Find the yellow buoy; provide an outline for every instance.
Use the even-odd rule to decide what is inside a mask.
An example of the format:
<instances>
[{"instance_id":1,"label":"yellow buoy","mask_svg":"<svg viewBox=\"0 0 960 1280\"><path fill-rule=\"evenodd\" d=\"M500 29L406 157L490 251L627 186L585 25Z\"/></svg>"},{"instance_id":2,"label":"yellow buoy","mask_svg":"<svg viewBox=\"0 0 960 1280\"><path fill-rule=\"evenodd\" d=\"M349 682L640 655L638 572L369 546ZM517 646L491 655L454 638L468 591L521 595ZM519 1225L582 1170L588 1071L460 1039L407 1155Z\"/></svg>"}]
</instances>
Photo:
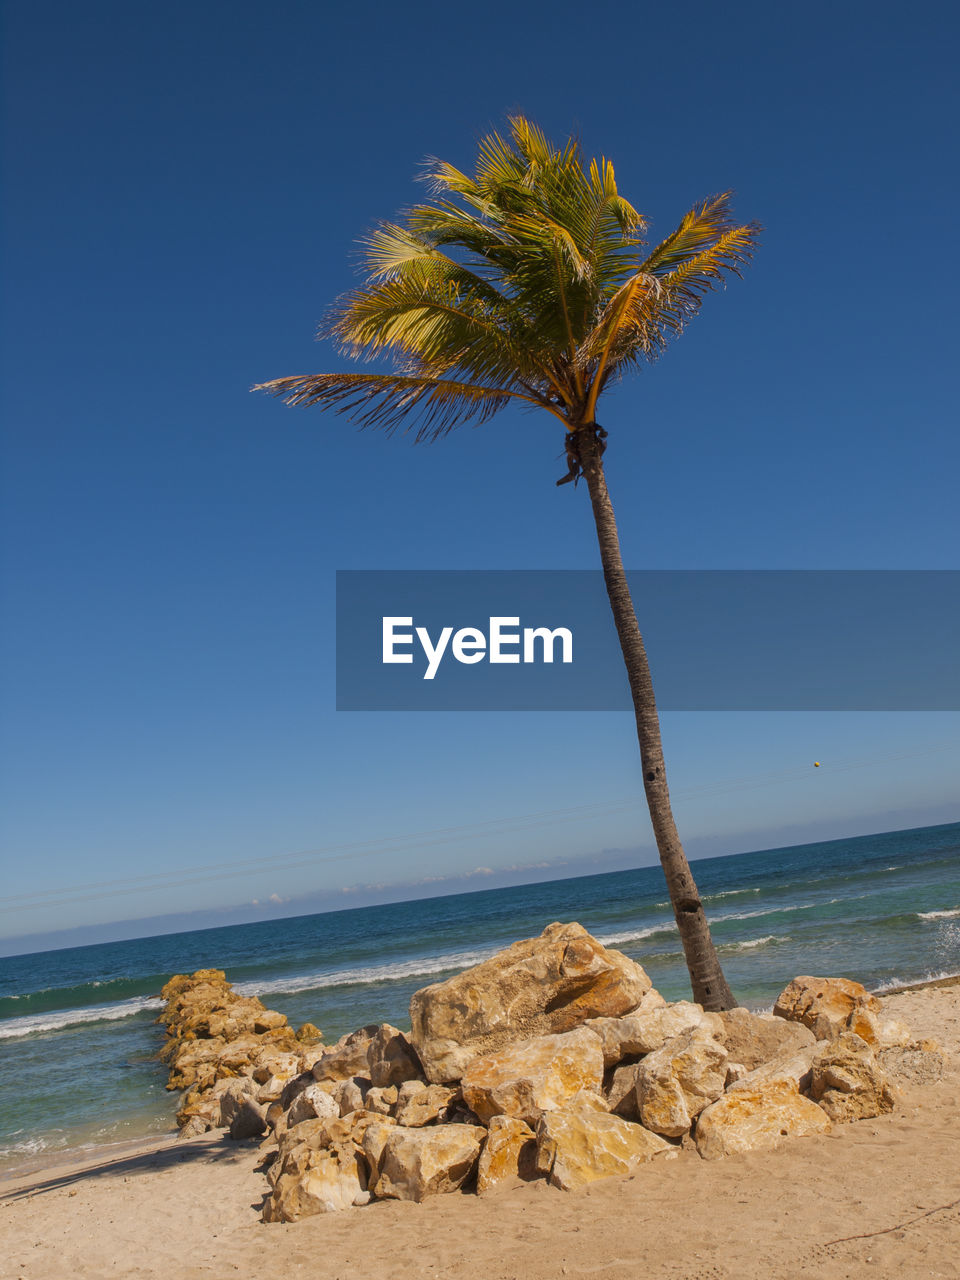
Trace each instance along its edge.
<instances>
[{"instance_id":1,"label":"yellow buoy","mask_svg":"<svg viewBox=\"0 0 960 1280\"><path fill-rule=\"evenodd\" d=\"M820 763L819 761L815 761L814 763L814 767L820 767Z\"/></svg>"}]
</instances>

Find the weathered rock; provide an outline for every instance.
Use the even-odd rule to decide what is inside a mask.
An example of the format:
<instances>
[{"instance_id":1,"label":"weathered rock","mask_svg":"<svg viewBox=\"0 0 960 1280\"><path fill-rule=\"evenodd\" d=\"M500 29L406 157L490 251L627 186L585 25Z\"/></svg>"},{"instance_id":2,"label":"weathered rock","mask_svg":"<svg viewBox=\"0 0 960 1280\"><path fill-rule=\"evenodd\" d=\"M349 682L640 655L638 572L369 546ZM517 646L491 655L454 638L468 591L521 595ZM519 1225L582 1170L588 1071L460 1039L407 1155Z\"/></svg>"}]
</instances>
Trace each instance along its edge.
<instances>
[{"instance_id":1,"label":"weathered rock","mask_svg":"<svg viewBox=\"0 0 960 1280\"><path fill-rule=\"evenodd\" d=\"M879 1066L887 1074L902 1083L914 1085L926 1085L935 1083L941 1079L944 1067L944 1058L935 1040L911 1041L904 1045L893 1045L880 1049L876 1055Z\"/></svg>"},{"instance_id":2,"label":"weathered rock","mask_svg":"<svg viewBox=\"0 0 960 1280\"><path fill-rule=\"evenodd\" d=\"M198 1113L186 1118L180 1128L176 1140L187 1140L200 1136L215 1126Z\"/></svg>"},{"instance_id":3,"label":"weathered rock","mask_svg":"<svg viewBox=\"0 0 960 1280\"><path fill-rule=\"evenodd\" d=\"M368 1167L368 1186L372 1187L379 1175L380 1164L385 1144L396 1125L392 1118L385 1116L371 1116L370 1120L364 1127L360 1140L360 1145Z\"/></svg>"},{"instance_id":4,"label":"weathered rock","mask_svg":"<svg viewBox=\"0 0 960 1280\"><path fill-rule=\"evenodd\" d=\"M334 1100L338 1106L340 1115L344 1116L364 1108L366 1093L370 1086L370 1080L364 1077L357 1076L342 1082L335 1090L333 1096Z\"/></svg>"},{"instance_id":5,"label":"weathered rock","mask_svg":"<svg viewBox=\"0 0 960 1280\"><path fill-rule=\"evenodd\" d=\"M766 1063L735 1080L727 1083L727 1092L762 1090L776 1084L785 1084L795 1092L807 1092L811 1084L813 1061L822 1046L820 1042L815 1041L792 1054Z\"/></svg>"},{"instance_id":6,"label":"weathered rock","mask_svg":"<svg viewBox=\"0 0 960 1280\"><path fill-rule=\"evenodd\" d=\"M457 1081L473 1058L497 1052L510 1045L539 1036L567 1032L593 1017L620 1017L636 1008L652 985L643 968L618 952L607 949L577 924L552 924L537 938L518 942L490 959L442 983L433 984L415 993L410 1004L412 1027L411 1040L429 1082L440 1083Z\"/></svg>"},{"instance_id":7,"label":"weathered rock","mask_svg":"<svg viewBox=\"0 0 960 1280\"><path fill-rule=\"evenodd\" d=\"M542 1111L559 1108L583 1090L599 1094L603 1080L603 1058L598 1038L585 1027L566 1033L539 1037L475 1059L469 1064L461 1081L463 1097L470 1108L486 1123L496 1114L510 1115L534 1125Z\"/></svg>"},{"instance_id":8,"label":"weathered rock","mask_svg":"<svg viewBox=\"0 0 960 1280\"><path fill-rule=\"evenodd\" d=\"M257 1090L255 1082L249 1076L224 1082L217 1090L216 1095L212 1090L204 1096L216 1100L219 1112L216 1123L229 1128L246 1100L255 1097Z\"/></svg>"},{"instance_id":9,"label":"weathered rock","mask_svg":"<svg viewBox=\"0 0 960 1280\"><path fill-rule=\"evenodd\" d=\"M338 1081L347 1080L355 1076L369 1077L369 1064L370 1046L381 1028L377 1025L368 1025L344 1036L317 1058L312 1067L315 1080L321 1082L325 1080Z\"/></svg>"},{"instance_id":10,"label":"weathered rock","mask_svg":"<svg viewBox=\"0 0 960 1280\"><path fill-rule=\"evenodd\" d=\"M773 1012L775 1016L802 1024L810 1028L818 1039L831 1039L840 1033L855 1010L865 1010L878 1015L883 1010L880 1002L859 983L841 978L820 978L808 976L800 976L791 981L778 997Z\"/></svg>"},{"instance_id":11,"label":"weathered rock","mask_svg":"<svg viewBox=\"0 0 960 1280\"><path fill-rule=\"evenodd\" d=\"M278 1144L288 1127L288 1118L282 1107L281 1103L277 1101L270 1104L265 1110L265 1122L271 1134L267 1135L268 1141L272 1137Z\"/></svg>"},{"instance_id":12,"label":"weathered rock","mask_svg":"<svg viewBox=\"0 0 960 1280\"><path fill-rule=\"evenodd\" d=\"M537 1151L536 1134L523 1120L498 1114L490 1122L487 1137L479 1158L477 1173L477 1194L486 1194L517 1178L529 1181L539 1176L536 1163Z\"/></svg>"},{"instance_id":13,"label":"weathered rock","mask_svg":"<svg viewBox=\"0 0 960 1280\"><path fill-rule=\"evenodd\" d=\"M727 1050L714 1040L704 1028L699 1027L667 1042L664 1046L644 1059L638 1072L636 1088L637 1108L642 1124L648 1129L668 1137L679 1137L689 1130L692 1120L708 1105L723 1093L726 1079Z\"/></svg>"},{"instance_id":14,"label":"weathered rock","mask_svg":"<svg viewBox=\"0 0 960 1280\"><path fill-rule=\"evenodd\" d=\"M310 1022L306 1022L299 1027L296 1032L296 1036L297 1040L306 1045L314 1045L323 1040L323 1034L317 1026Z\"/></svg>"},{"instance_id":15,"label":"weathered rock","mask_svg":"<svg viewBox=\"0 0 960 1280\"><path fill-rule=\"evenodd\" d=\"M366 1204L370 1199L366 1181L366 1165L358 1151L344 1147L309 1152L301 1170L280 1175L264 1207L263 1216L265 1222L295 1221L303 1217L342 1210L351 1206Z\"/></svg>"},{"instance_id":16,"label":"weathered rock","mask_svg":"<svg viewBox=\"0 0 960 1280\"><path fill-rule=\"evenodd\" d=\"M855 1033L845 1031L821 1049L813 1061L810 1095L835 1122L839 1123L873 1117L893 1111L895 1095L871 1047Z\"/></svg>"},{"instance_id":17,"label":"weathered rock","mask_svg":"<svg viewBox=\"0 0 960 1280\"><path fill-rule=\"evenodd\" d=\"M368 1052L369 1070L367 1074L375 1087L384 1088L421 1078L423 1074L419 1059L413 1047L404 1034L388 1024L383 1024L373 1038Z\"/></svg>"},{"instance_id":18,"label":"weathered rock","mask_svg":"<svg viewBox=\"0 0 960 1280\"><path fill-rule=\"evenodd\" d=\"M298 1054L286 1052L273 1045L267 1045L258 1054L252 1075L255 1082L262 1086L276 1076L283 1076L286 1083L300 1074L300 1060Z\"/></svg>"},{"instance_id":19,"label":"weathered rock","mask_svg":"<svg viewBox=\"0 0 960 1280\"><path fill-rule=\"evenodd\" d=\"M744 1008L735 1008L715 1015L720 1025L714 1036L727 1050L730 1059L741 1064L750 1072L768 1062L791 1055L815 1043L816 1039L812 1030L801 1022L789 1021L779 1018L759 1016Z\"/></svg>"},{"instance_id":20,"label":"weathered rock","mask_svg":"<svg viewBox=\"0 0 960 1280\"><path fill-rule=\"evenodd\" d=\"M231 1139L240 1140L259 1137L263 1134L267 1127L264 1107L251 1097L247 1096L243 1098L235 1114L229 1124L229 1135Z\"/></svg>"},{"instance_id":21,"label":"weathered rock","mask_svg":"<svg viewBox=\"0 0 960 1280\"><path fill-rule=\"evenodd\" d=\"M298 1095L307 1088L316 1083L311 1070L304 1070L288 1081L283 1090L279 1100L284 1111L288 1110Z\"/></svg>"},{"instance_id":22,"label":"weathered rock","mask_svg":"<svg viewBox=\"0 0 960 1280\"><path fill-rule=\"evenodd\" d=\"M471 1174L476 1166L485 1131L482 1127L453 1124L413 1129L395 1127L386 1135L378 1162L378 1177L372 1188L375 1196L420 1202L428 1196L458 1190Z\"/></svg>"},{"instance_id":23,"label":"weathered rock","mask_svg":"<svg viewBox=\"0 0 960 1280\"><path fill-rule=\"evenodd\" d=\"M863 1007L857 1007L852 1011L843 1028L856 1034L874 1049L907 1045L913 1040L912 1032L902 1023L893 1019L886 1019L871 1009Z\"/></svg>"},{"instance_id":24,"label":"weathered rock","mask_svg":"<svg viewBox=\"0 0 960 1280\"><path fill-rule=\"evenodd\" d=\"M406 1084L400 1088L398 1100L394 1114L399 1126L420 1127L438 1119L459 1095L459 1089L441 1085L423 1085L405 1095ZM421 1082L408 1082L418 1084Z\"/></svg>"},{"instance_id":25,"label":"weathered rock","mask_svg":"<svg viewBox=\"0 0 960 1280\"><path fill-rule=\"evenodd\" d=\"M605 1075L603 1095L608 1110L628 1120L639 1121L638 1103L636 1088L640 1062L619 1064Z\"/></svg>"},{"instance_id":26,"label":"weathered rock","mask_svg":"<svg viewBox=\"0 0 960 1280\"><path fill-rule=\"evenodd\" d=\"M579 1106L572 1109L544 1112L538 1121L536 1163L538 1172L563 1191L577 1189L599 1179L626 1174L657 1156L676 1155L676 1148L644 1128L590 1106Z\"/></svg>"},{"instance_id":27,"label":"weathered rock","mask_svg":"<svg viewBox=\"0 0 960 1280\"><path fill-rule=\"evenodd\" d=\"M779 1081L756 1088L743 1088L744 1081L702 1112L696 1122L695 1137L697 1149L704 1159L716 1159L724 1156L778 1147L787 1138L828 1132L831 1126L829 1118L819 1106L799 1094L789 1081Z\"/></svg>"},{"instance_id":28,"label":"weathered rock","mask_svg":"<svg viewBox=\"0 0 960 1280\"><path fill-rule=\"evenodd\" d=\"M367 1092L364 1105L367 1110L383 1115L392 1115L396 1106L399 1094L397 1086L390 1086L385 1088L371 1087Z\"/></svg>"},{"instance_id":29,"label":"weathered rock","mask_svg":"<svg viewBox=\"0 0 960 1280\"><path fill-rule=\"evenodd\" d=\"M306 1120L315 1118L324 1119L331 1119L341 1116L340 1108L332 1096L315 1083L312 1083L298 1093L290 1107L287 1116L287 1126L294 1126Z\"/></svg>"},{"instance_id":30,"label":"weathered rock","mask_svg":"<svg viewBox=\"0 0 960 1280\"><path fill-rule=\"evenodd\" d=\"M255 1068L253 1075L254 1080L260 1080L261 1086L257 1094L258 1101L267 1104L281 1099L286 1085L300 1074L300 1059L295 1055L284 1053L269 1058Z\"/></svg>"},{"instance_id":31,"label":"weathered rock","mask_svg":"<svg viewBox=\"0 0 960 1280\"><path fill-rule=\"evenodd\" d=\"M651 990L643 999L637 1010L620 1018L606 1018L590 1019L585 1025L600 1038L606 1069L627 1058L648 1054L662 1048L666 1042L690 1030L702 1028L714 1034L714 1038L721 1039L717 1033L723 1028L718 1015L706 1013L700 1005L682 1000L668 1006L658 992Z\"/></svg>"}]
</instances>

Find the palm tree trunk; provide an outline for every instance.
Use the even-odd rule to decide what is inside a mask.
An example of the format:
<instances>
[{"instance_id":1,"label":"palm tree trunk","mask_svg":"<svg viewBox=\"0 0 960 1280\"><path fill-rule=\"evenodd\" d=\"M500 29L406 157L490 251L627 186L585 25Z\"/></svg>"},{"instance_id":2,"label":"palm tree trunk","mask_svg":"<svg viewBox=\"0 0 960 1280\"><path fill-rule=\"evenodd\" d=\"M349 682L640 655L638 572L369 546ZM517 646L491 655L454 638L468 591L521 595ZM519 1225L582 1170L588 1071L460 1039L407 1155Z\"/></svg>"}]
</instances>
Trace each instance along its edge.
<instances>
[{"instance_id":1,"label":"palm tree trunk","mask_svg":"<svg viewBox=\"0 0 960 1280\"><path fill-rule=\"evenodd\" d=\"M706 1009L716 1011L733 1008L737 1005L724 976L690 867L678 834L670 803L657 709L648 662L624 570L614 512L608 493L595 425L589 424L576 431L580 462L592 503L606 587L628 675L634 708L646 797L659 854L682 943L695 1000Z\"/></svg>"}]
</instances>

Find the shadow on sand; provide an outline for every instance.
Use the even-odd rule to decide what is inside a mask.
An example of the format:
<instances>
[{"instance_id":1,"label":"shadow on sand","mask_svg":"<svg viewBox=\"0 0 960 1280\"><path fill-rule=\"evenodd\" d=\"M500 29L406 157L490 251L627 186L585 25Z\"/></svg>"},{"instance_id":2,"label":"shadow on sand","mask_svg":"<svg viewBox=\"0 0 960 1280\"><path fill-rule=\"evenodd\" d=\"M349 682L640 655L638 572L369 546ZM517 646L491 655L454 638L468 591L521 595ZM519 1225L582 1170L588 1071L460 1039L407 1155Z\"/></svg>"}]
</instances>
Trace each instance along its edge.
<instances>
[{"instance_id":1,"label":"shadow on sand","mask_svg":"<svg viewBox=\"0 0 960 1280\"><path fill-rule=\"evenodd\" d=\"M233 1141L220 1132L183 1142L171 1141L154 1149L143 1150L142 1145L136 1152L82 1165L74 1165L45 1176L43 1170L19 1179L11 1179L7 1190L0 1186L0 1203L6 1203L65 1188L93 1179L123 1177L161 1170L199 1161L215 1164L229 1163L248 1156L259 1147L259 1140Z\"/></svg>"}]
</instances>

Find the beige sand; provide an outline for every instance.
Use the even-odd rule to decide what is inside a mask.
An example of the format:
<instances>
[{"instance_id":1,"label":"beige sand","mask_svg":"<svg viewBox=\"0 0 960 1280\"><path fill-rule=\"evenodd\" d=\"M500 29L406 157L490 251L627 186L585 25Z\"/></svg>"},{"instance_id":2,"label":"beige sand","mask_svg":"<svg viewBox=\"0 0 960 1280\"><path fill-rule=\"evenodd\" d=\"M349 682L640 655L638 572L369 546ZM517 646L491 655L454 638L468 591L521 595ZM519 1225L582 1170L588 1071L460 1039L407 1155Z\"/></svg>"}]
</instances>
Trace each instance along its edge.
<instances>
[{"instance_id":1,"label":"beige sand","mask_svg":"<svg viewBox=\"0 0 960 1280\"><path fill-rule=\"evenodd\" d=\"M220 1278L342 1280L411 1280L415 1277L474 1280L550 1280L562 1276L622 1280L717 1280L786 1280L791 1277L960 1277L960 985L917 989L886 997L887 1011L923 1036L933 1036L954 1059L942 1083L904 1090L900 1108L891 1116L836 1128L831 1136L796 1140L780 1151L705 1164L693 1151L624 1180L601 1182L581 1193L565 1194L541 1184L519 1185L487 1198L455 1194L416 1205L389 1201L287 1225L263 1225L258 1218L267 1182L257 1170L258 1149L208 1136L189 1143L152 1145L95 1166L52 1169L0 1186L0 1276L37 1280L94 1277Z\"/></svg>"}]
</instances>

